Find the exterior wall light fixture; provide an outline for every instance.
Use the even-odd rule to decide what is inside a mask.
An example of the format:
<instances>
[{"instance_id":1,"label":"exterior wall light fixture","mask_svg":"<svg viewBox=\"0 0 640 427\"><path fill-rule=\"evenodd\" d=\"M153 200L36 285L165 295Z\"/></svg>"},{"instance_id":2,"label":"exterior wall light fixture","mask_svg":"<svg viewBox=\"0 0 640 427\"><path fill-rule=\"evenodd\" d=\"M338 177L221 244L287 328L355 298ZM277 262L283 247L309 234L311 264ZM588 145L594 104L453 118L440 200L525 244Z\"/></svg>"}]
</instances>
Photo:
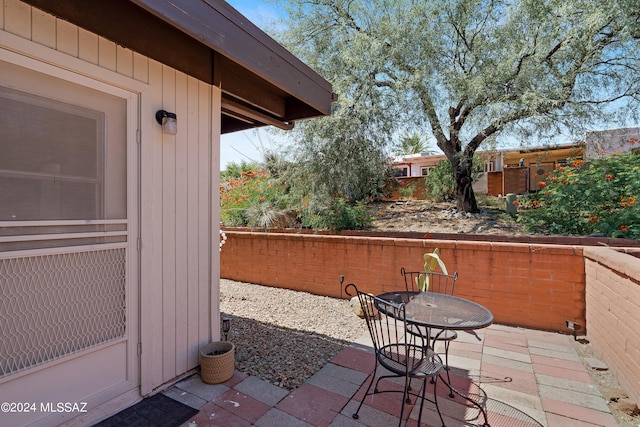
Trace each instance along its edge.
<instances>
[{"instance_id":1,"label":"exterior wall light fixture","mask_svg":"<svg viewBox=\"0 0 640 427\"><path fill-rule=\"evenodd\" d=\"M174 135L177 133L177 117L175 113L168 112L164 110L158 110L155 115L156 120L162 127L164 133Z\"/></svg>"}]
</instances>

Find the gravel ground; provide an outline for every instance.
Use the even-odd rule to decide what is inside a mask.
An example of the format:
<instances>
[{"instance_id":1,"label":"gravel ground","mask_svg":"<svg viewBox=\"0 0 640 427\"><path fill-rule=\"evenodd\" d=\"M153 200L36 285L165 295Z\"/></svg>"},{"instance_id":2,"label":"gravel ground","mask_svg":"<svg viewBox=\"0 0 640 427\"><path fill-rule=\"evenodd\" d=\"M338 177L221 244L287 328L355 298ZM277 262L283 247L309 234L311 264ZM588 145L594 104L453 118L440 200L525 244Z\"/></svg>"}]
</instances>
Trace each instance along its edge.
<instances>
[{"instance_id":1,"label":"gravel ground","mask_svg":"<svg viewBox=\"0 0 640 427\"><path fill-rule=\"evenodd\" d=\"M235 363L237 369L289 390L295 389L325 365L330 359L353 341L367 333L365 321L357 317L349 306L349 301L301 292L221 279L220 284L221 316L231 318L231 327L228 338L236 347Z\"/></svg>"},{"instance_id":2,"label":"gravel ground","mask_svg":"<svg viewBox=\"0 0 640 427\"><path fill-rule=\"evenodd\" d=\"M599 359L586 337L582 336L578 340L572 341L576 351L581 358L587 370L593 381L597 384L600 391L607 401L609 407L620 427L640 427L640 414L636 405L629 399L627 394L621 387L613 372L609 369L605 370L598 370L592 369L587 361L591 358Z\"/></svg>"}]
</instances>

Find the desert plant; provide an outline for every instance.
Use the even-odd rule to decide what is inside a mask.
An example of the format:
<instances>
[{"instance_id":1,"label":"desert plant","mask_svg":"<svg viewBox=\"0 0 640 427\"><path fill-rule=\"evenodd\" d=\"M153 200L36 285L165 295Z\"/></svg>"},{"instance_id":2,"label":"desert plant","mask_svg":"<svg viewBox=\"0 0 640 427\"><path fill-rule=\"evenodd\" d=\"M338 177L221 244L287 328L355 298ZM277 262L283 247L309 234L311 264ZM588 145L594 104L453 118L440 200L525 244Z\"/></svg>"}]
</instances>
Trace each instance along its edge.
<instances>
[{"instance_id":1,"label":"desert plant","mask_svg":"<svg viewBox=\"0 0 640 427\"><path fill-rule=\"evenodd\" d=\"M413 183L406 186L402 186L398 188L398 194L403 198L413 198L415 191L416 191L416 187L415 183Z\"/></svg>"},{"instance_id":2,"label":"desert plant","mask_svg":"<svg viewBox=\"0 0 640 427\"><path fill-rule=\"evenodd\" d=\"M640 196L640 153L631 152L589 162L577 160L571 162L565 167L558 168L545 180L538 183L539 189L537 193L521 198L518 202L521 212L518 221L522 223L529 232L540 233L578 235L601 234L608 237L640 238L640 203L636 203Z\"/></svg>"},{"instance_id":3,"label":"desert plant","mask_svg":"<svg viewBox=\"0 0 640 427\"><path fill-rule=\"evenodd\" d=\"M394 154L402 156L404 155L424 153L431 154L435 154L435 152L425 140L421 134L416 132L417 133L403 135L397 143L392 148Z\"/></svg>"},{"instance_id":4,"label":"desert plant","mask_svg":"<svg viewBox=\"0 0 640 427\"><path fill-rule=\"evenodd\" d=\"M439 255L439 248L435 248L432 253L426 253L423 255L424 261L424 270L425 274L421 274L415 279L416 281L417 289L423 292L428 291L430 284L431 275L428 273L434 272L438 265L444 274L448 274L446 267L444 263L441 259Z\"/></svg>"},{"instance_id":5,"label":"desert plant","mask_svg":"<svg viewBox=\"0 0 640 427\"><path fill-rule=\"evenodd\" d=\"M237 179L233 178L222 182L220 188L221 220L225 225L234 226L246 226L250 217L254 224L259 224L261 220L257 218L262 214L266 214L266 206L260 206L265 202L278 209L284 208L284 195L281 187L265 170L248 170L241 172L241 177ZM252 213L248 213L248 209L253 207Z\"/></svg>"},{"instance_id":6,"label":"desert plant","mask_svg":"<svg viewBox=\"0 0 640 427\"><path fill-rule=\"evenodd\" d=\"M442 161L434 167L430 169L429 174L425 179L425 187L430 197L437 201L445 201L452 200L455 196L455 182L452 168L450 162Z\"/></svg>"},{"instance_id":7,"label":"desert plant","mask_svg":"<svg viewBox=\"0 0 640 427\"><path fill-rule=\"evenodd\" d=\"M425 178L425 185L430 196L437 201L450 201L455 199L456 191L456 186L453 168L450 162L446 161L442 161L433 168L429 170L429 174ZM471 179L474 183L484 172L484 160L474 156Z\"/></svg>"},{"instance_id":8,"label":"desert plant","mask_svg":"<svg viewBox=\"0 0 640 427\"><path fill-rule=\"evenodd\" d=\"M258 164L252 162L250 163L243 160L239 162L241 163L231 162L226 165L225 169L220 172L221 180L238 179L242 177L243 172L254 171L259 169Z\"/></svg>"},{"instance_id":9,"label":"desert plant","mask_svg":"<svg viewBox=\"0 0 640 427\"><path fill-rule=\"evenodd\" d=\"M302 222L303 226L315 229L328 229L336 231L341 230L360 230L369 228L371 225L371 216L364 202L359 202L351 204L343 198L339 198L331 201L326 204L316 202L307 205L303 210Z\"/></svg>"},{"instance_id":10,"label":"desert plant","mask_svg":"<svg viewBox=\"0 0 640 427\"><path fill-rule=\"evenodd\" d=\"M332 88L339 95L332 112L354 117L360 122L374 123L369 134L389 140L408 121L422 125L425 140L432 142L446 154L455 174L457 209L461 212L479 212L472 189L473 158L476 151L494 143L523 140L529 142L555 139L561 131L564 137L581 133L596 122L613 124L638 119L640 43L637 0L591 1L563 0L509 1L420 1L390 2L385 0L315 1L293 0L287 3L287 21L279 40L322 75L331 76ZM341 131L339 136L351 147L358 143Z\"/></svg>"},{"instance_id":11,"label":"desert plant","mask_svg":"<svg viewBox=\"0 0 640 427\"><path fill-rule=\"evenodd\" d=\"M486 207L499 208L504 208L504 200L497 197L484 194L477 194L476 197L479 206Z\"/></svg>"},{"instance_id":12,"label":"desert plant","mask_svg":"<svg viewBox=\"0 0 640 427\"><path fill-rule=\"evenodd\" d=\"M264 229L265 231L274 227L278 220L280 215L280 210L269 201L264 201L250 206L249 206L245 212L246 222L251 227L256 227Z\"/></svg>"}]
</instances>

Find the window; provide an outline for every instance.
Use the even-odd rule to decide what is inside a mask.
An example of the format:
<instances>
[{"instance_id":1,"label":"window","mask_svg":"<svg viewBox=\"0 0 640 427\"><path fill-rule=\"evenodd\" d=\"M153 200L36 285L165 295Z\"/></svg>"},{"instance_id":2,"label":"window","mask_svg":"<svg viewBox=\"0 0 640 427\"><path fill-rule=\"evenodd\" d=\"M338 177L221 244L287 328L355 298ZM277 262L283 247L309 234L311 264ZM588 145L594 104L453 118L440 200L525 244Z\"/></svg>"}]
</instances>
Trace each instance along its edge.
<instances>
[{"instance_id":1,"label":"window","mask_svg":"<svg viewBox=\"0 0 640 427\"><path fill-rule=\"evenodd\" d=\"M421 167L421 175L424 176L428 176L432 167L428 166L424 166L426 167Z\"/></svg>"},{"instance_id":2,"label":"window","mask_svg":"<svg viewBox=\"0 0 640 427\"><path fill-rule=\"evenodd\" d=\"M395 176L396 177L405 177L409 176L409 168L406 166L398 166L400 167L396 167Z\"/></svg>"},{"instance_id":3,"label":"window","mask_svg":"<svg viewBox=\"0 0 640 427\"><path fill-rule=\"evenodd\" d=\"M495 161L493 160L489 160L484 163L484 172L491 172L495 171Z\"/></svg>"},{"instance_id":4,"label":"window","mask_svg":"<svg viewBox=\"0 0 640 427\"><path fill-rule=\"evenodd\" d=\"M124 141L117 142L108 148L106 142L106 117L105 113L0 86L0 168L0 221L99 219L126 218L126 175L121 166L126 164ZM112 166L108 171L107 164Z\"/></svg>"}]
</instances>

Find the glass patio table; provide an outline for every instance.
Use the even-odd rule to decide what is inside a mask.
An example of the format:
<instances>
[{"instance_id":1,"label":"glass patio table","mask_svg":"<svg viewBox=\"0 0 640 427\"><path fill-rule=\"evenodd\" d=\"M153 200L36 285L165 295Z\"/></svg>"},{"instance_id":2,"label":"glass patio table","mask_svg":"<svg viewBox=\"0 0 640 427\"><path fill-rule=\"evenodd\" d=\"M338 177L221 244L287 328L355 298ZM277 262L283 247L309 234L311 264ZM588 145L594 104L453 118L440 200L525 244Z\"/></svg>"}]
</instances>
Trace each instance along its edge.
<instances>
[{"instance_id":1,"label":"glass patio table","mask_svg":"<svg viewBox=\"0 0 640 427\"><path fill-rule=\"evenodd\" d=\"M474 302L450 295L431 292L400 291L398 292L388 292L376 296L379 298L397 304L404 303L407 323L427 328L433 328L443 330L473 330L487 327L492 324L494 318L492 313L485 307ZM482 413L485 421L484 425L489 426L486 411L481 405L470 397L455 389L444 376L440 375L440 379L444 382L451 391L477 407Z\"/></svg>"}]
</instances>

